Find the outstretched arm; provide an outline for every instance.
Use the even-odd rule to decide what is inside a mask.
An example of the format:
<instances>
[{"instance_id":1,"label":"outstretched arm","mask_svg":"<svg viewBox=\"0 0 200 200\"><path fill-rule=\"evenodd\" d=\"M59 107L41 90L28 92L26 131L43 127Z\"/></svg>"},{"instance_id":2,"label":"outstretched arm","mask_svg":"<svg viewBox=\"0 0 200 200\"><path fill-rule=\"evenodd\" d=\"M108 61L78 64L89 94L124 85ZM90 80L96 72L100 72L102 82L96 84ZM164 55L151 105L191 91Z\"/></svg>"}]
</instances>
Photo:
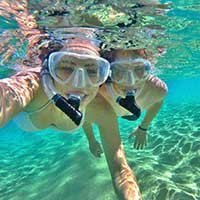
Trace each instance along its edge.
<instances>
[{"instance_id":1,"label":"outstretched arm","mask_svg":"<svg viewBox=\"0 0 200 200\"><path fill-rule=\"evenodd\" d=\"M113 183L118 199L123 200L140 200L141 198L139 188L137 184L136 179L131 170L127 162L121 141L118 128L117 116L112 108L100 94L98 94L94 101L87 107L86 121L91 122L97 123L99 127L104 152L109 168Z\"/></svg>"},{"instance_id":2,"label":"outstretched arm","mask_svg":"<svg viewBox=\"0 0 200 200\"><path fill-rule=\"evenodd\" d=\"M28 104L34 97L39 87L39 69L33 69L36 71L25 71L19 72L9 78L7 78L0 80L0 127L1 127L5 124L14 116L25 108Z\"/></svg>"},{"instance_id":3,"label":"outstretched arm","mask_svg":"<svg viewBox=\"0 0 200 200\"><path fill-rule=\"evenodd\" d=\"M149 107L146 112L146 114L143 119L140 125L143 129L148 129L149 126L155 117L158 113L163 103L163 99L162 101L157 102Z\"/></svg>"},{"instance_id":4,"label":"outstretched arm","mask_svg":"<svg viewBox=\"0 0 200 200\"><path fill-rule=\"evenodd\" d=\"M146 116L145 114L144 118L141 123L129 136L129 138L133 137L134 135L136 138L134 144L134 148L139 149L143 149L145 145L146 147L147 141L147 131L149 126L157 114L161 107L163 102L161 101L154 104L146 111Z\"/></svg>"},{"instance_id":5,"label":"outstretched arm","mask_svg":"<svg viewBox=\"0 0 200 200\"><path fill-rule=\"evenodd\" d=\"M102 120L99 126L100 130L101 140L102 138L103 147L106 158L110 171L114 187L117 195L120 200L140 200L141 198L140 192L134 175L127 162L121 141L119 134L117 118L114 114L110 114L107 120Z\"/></svg>"},{"instance_id":6,"label":"outstretched arm","mask_svg":"<svg viewBox=\"0 0 200 200\"><path fill-rule=\"evenodd\" d=\"M141 92L137 98L137 100L140 105L143 109L146 109L146 113L141 123L129 136L129 138L136 136L135 142L134 143L134 147L138 149L143 149L147 142L147 130L153 120L159 111L163 103L163 102L168 90L166 84L161 80L157 77L151 75L146 82Z\"/></svg>"}]
</instances>

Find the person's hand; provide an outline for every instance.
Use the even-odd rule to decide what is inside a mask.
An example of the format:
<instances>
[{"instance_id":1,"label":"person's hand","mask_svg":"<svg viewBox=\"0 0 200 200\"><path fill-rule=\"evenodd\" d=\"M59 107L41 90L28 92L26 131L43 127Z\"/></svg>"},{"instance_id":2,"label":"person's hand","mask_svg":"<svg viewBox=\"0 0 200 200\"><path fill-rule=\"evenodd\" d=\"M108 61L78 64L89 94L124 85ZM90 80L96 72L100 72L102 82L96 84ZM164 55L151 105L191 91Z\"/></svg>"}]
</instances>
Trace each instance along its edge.
<instances>
[{"instance_id":1,"label":"person's hand","mask_svg":"<svg viewBox=\"0 0 200 200\"><path fill-rule=\"evenodd\" d=\"M141 129L137 127L129 136L128 138L131 139L134 137L135 137L134 148L138 149L142 149L146 146L147 142L147 131L143 130L141 130Z\"/></svg>"},{"instance_id":2,"label":"person's hand","mask_svg":"<svg viewBox=\"0 0 200 200\"><path fill-rule=\"evenodd\" d=\"M101 157L101 155L103 152L102 148L101 147L101 146L98 141L94 140L92 141L90 141L89 144L89 148L91 153L96 157Z\"/></svg>"}]
</instances>

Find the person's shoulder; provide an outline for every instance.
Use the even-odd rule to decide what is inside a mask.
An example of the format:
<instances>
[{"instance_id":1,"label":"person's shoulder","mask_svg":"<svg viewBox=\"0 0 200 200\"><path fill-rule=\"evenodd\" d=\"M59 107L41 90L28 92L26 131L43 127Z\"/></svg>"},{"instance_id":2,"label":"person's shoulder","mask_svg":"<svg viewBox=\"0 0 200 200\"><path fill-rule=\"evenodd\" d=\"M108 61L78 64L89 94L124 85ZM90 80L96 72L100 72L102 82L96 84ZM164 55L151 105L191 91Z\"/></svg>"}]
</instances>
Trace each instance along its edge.
<instances>
[{"instance_id":1,"label":"person's shoulder","mask_svg":"<svg viewBox=\"0 0 200 200\"><path fill-rule=\"evenodd\" d=\"M158 77L154 75L149 75L146 80L146 82L145 82L148 87L150 87L151 90L161 91L159 92L163 93L167 93L168 89L167 84L162 80Z\"/></svg>"}]
</instances>

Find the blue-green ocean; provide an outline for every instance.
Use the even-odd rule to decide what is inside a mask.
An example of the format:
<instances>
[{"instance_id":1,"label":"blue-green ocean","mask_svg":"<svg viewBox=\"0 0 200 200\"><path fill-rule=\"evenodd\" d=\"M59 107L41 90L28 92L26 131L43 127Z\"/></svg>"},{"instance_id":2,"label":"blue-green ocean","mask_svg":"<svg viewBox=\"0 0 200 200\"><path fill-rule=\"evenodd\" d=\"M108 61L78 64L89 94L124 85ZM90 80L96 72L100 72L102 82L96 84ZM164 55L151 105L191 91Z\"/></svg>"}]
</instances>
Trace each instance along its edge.
<instances>
[{"instance_id":1,"label":"blue-green ocean","mask_svg":"<svg viewBox=\"0 0 200 200\"><path fill-rule=\"evenodd\" d=\"M141 191L144 200L200 200L200 63L200 2L197 0L172 0L173 4L172 9L166 15L164 23L167 28L166 33L168 35L166 39L167 51L159 60L155 67L159 70L159 77L166 81L169 91L164 103L159 113L154 120L149 130L148 145L144 150L135 150L130 142L127 138L129 134L139 122L129 123L123 119L119 119L121 136L123 141L128 161L137 178ZM113 189L111 179L104 156L98 159L94 158L89 151L87 141L82 129L75 134L67 134L46 129L42 131L30 133L20 130L12 120L7 125L0 129L0 200L115 200L116 198ZM17 25L9 19L0 18L0 26L1 32L6 29L14 29ZM10 69L3 67L1 63L0 76L3 77L10 73ZM23 56L23 53L19 51L16 56Z\"/></svg>"}]
</instances>

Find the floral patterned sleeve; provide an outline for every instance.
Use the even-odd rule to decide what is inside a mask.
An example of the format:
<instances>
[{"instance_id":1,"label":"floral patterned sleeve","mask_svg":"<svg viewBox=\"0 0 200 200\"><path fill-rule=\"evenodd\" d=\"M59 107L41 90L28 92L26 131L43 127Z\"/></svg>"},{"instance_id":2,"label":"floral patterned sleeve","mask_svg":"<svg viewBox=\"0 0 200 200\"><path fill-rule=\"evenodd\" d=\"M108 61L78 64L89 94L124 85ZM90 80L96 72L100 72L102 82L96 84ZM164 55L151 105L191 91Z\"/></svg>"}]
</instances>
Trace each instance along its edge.
<instances>
[{"instance_id":1,"label":"floral patterned sleeve","mask_svg":"<svg viewBox=\"0 0 200 200\"><path fill-rule=\"evenodd\" d=\"M39 77L39 71L35 71L31 70L33 71L23 71L19 72L11 77L0 80L0 126L2 126L6 123L14 116L25 108L34 97L39 87L40 80Z\"/></svg>"}]
</instances>

